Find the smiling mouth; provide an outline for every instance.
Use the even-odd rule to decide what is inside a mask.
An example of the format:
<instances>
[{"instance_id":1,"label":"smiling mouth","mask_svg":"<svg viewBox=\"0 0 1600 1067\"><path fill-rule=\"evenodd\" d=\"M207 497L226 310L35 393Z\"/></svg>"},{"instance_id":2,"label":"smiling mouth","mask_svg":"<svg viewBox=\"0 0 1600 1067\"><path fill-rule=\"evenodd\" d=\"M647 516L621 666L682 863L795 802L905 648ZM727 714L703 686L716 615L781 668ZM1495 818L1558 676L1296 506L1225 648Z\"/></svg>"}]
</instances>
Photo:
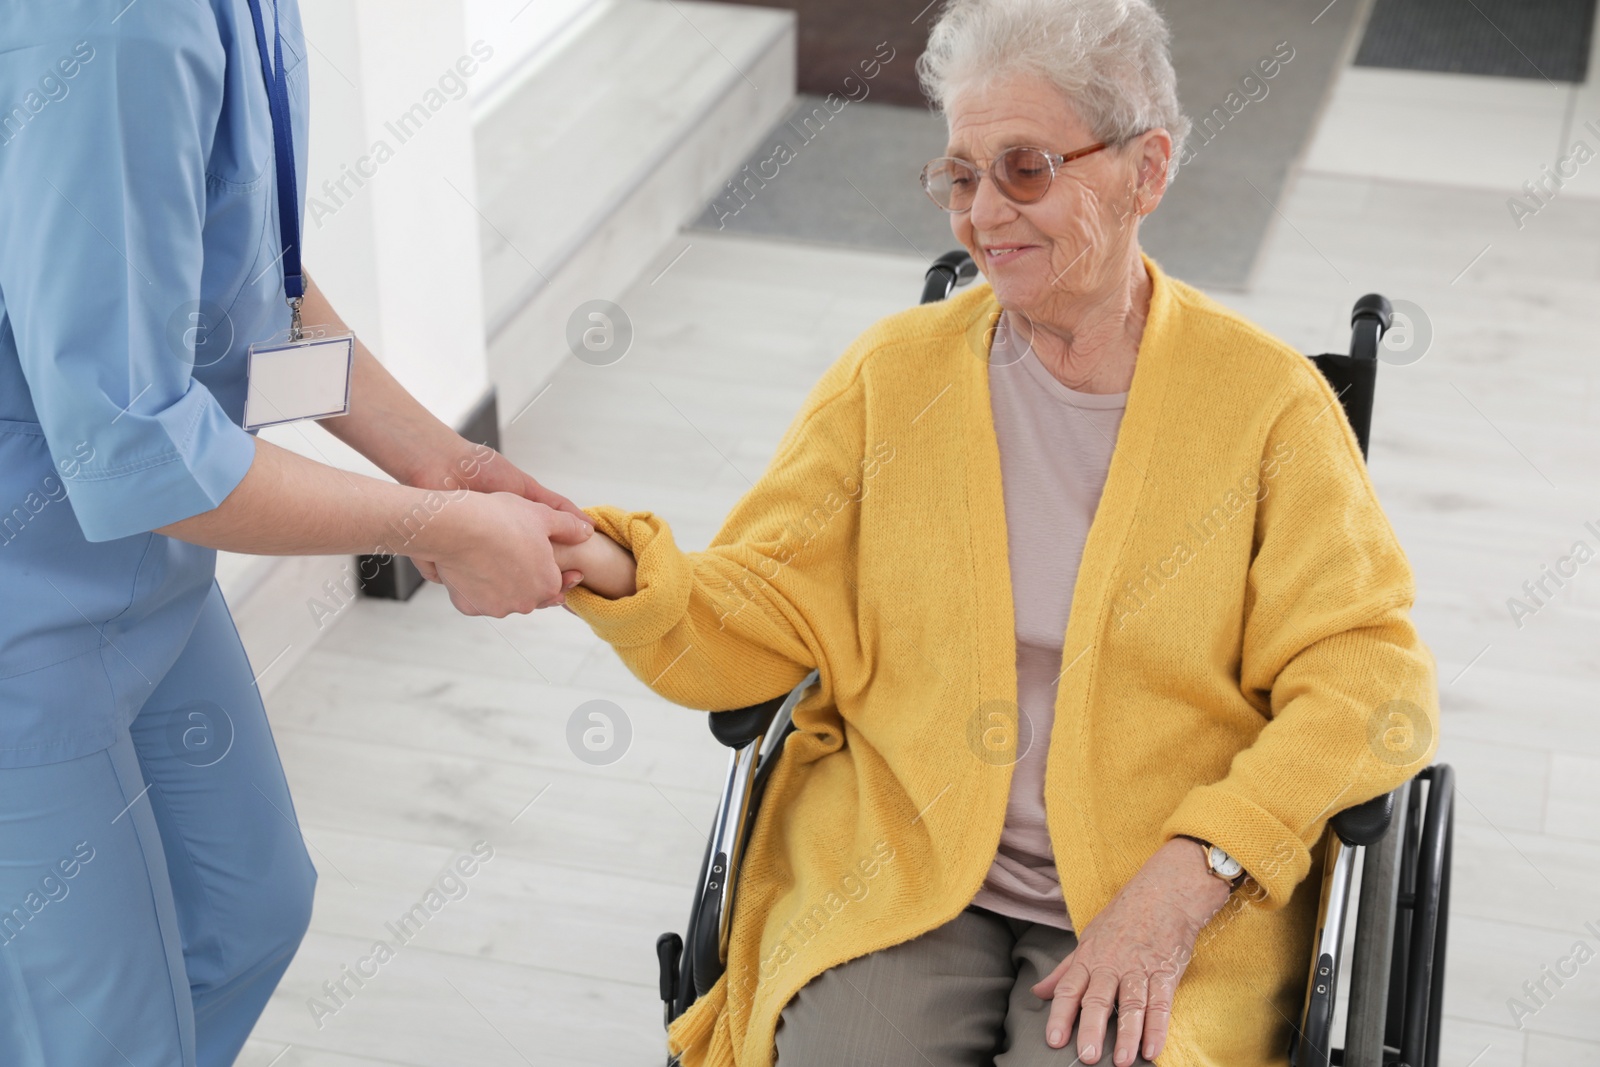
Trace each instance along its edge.
<instances>
[{"instance_id":1,"label":"smiling mouth","mask_svg":"<svg viewBox=\"0 0 1600 1067\"><path fill-rule=\"evenodd\" d=\"M1035 247L1031 245L996 245L992 246L984 246L983 250L987 258L991 260L1002 260Z\"/></svg>"}]
</instances>

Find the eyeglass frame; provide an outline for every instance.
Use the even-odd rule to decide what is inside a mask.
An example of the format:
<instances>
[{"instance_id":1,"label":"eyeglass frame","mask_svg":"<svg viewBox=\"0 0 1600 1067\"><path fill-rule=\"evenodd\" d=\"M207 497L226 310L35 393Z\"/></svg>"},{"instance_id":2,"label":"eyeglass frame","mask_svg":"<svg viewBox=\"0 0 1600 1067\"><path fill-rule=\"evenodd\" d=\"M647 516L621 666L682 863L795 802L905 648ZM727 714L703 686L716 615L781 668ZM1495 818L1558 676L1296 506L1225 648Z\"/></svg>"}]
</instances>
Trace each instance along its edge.
<instances>
[{"instance_id":1,"label":"eyeglass frame","mask_svg":"<svg viewBox=\"0 0 1600 1067\"><path fill-rule=\"evenodd\" d=\"M927 176L929 168L938 163L948 160L961 163L972 169L980 182L986 176L1005 199L1016 204L1027 204L1038 203L1047 195L1058 173L1058 168L1069 162L1115 146L1113 142L1099 142L1065 154L1051 152L1038 146L1030 145L1015 145L1006 149L981 169L974 161L949 156L937 157L925 164L919 179L926 195L940 209L953 215L972 210L970 205L964 208L951 208L940 205L928 188ZM1002 185L994 179L994 168L999 159L1011 152L1024 149L1034 151L1043 156L1050 167L1050 180L1038 198L1030 201L1019 200L1007 193Z\"/></svg>"}]
</instances>

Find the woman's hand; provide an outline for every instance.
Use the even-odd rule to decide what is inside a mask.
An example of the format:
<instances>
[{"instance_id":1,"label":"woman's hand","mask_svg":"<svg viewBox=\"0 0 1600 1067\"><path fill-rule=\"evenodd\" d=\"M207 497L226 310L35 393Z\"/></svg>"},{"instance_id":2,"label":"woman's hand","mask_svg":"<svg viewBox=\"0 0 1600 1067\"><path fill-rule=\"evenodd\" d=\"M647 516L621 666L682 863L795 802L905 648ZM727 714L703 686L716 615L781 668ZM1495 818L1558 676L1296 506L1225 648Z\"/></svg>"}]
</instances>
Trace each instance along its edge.
<instances>
[{"instance_id":1,"label":"woman's hand","mask_svg":"<svg viewBox=\"0 0 1600 1067\"><path fill-rule=\"evenodd\" d=\"M1048 1017L1046 1039L1050 1047L1062 1047L1078 1021L1078 1057L1086 1064L1099 1064L1111 1012L1117 1010L1117 1031L1113 1064L1125 1067L1139 1054L1152 1062L1165 1043L1174 995L1201 929L1225 905L1231 892L1227 883L1209 872L1202 846L1192 839L1175 838L1161 847L1103 911L1081 933L1077 948L1032 989L1036 995L1053 1001Z\"/></svg>"},{"instance_id":2,"label":"woman's hand","mask_svg":"<svg viewBox=\"0 0 1600 1067\"><path fill-rule=\"evenodd\" d=\"M573 545L552 544L556 563L566 573L582 573L582 584L607 599L617 599L633 595L636 591L636 561L630 552L606 535L598 533L581 543Z\"/></svg>"}]
</instances>

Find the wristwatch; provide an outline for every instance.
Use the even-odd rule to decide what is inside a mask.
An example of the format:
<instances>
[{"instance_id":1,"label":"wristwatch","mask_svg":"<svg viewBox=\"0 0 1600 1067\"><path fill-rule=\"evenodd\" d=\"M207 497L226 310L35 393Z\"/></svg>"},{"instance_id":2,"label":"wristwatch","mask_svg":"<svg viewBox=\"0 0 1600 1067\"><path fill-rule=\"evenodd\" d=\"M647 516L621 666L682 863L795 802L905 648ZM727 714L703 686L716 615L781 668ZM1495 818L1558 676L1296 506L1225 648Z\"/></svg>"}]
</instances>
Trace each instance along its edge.
<instances>
[{"instance_id":1,"label":"wristwatch","mask_svg":"<svg viewBox=\"0 0 1600 1067\"><path fill-rule=\"evenodd\" d=\"M1232 888L1237 889L1247 876L1241 863L1221 848L1198 838L1191 837L1204 851L1208 871L1213 875L1229 883Z\"/></svg>"}]
</instances>

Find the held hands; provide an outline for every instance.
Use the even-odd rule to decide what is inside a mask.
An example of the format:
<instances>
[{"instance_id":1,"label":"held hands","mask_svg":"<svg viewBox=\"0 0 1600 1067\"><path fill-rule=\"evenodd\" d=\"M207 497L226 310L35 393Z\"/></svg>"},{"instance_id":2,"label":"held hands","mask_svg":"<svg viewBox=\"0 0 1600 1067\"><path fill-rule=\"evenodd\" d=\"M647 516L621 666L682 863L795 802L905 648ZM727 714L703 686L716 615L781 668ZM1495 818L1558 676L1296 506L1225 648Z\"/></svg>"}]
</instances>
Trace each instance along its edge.
<instances>
[{"instance_id":1,"label":"held hands","mask_svg":"<svg viewBox=\"0 0 1600 1067\"><path fill-rule=\"evenodd\" d=\"M1060 1049L1078 1022L1077 1053L1084 1064L1100 1064L1111 1012L1117 1011L1114 1067L1128 1067L1139 1053L1152 1062L1165 1044L1174 995L1201 930L1226 903L1230 892L1228 884L1208 871L1201 846L1191 839L1175 838L1161 847L1103 911L1082 931L1077 948L1032 989L1036 995L1053 1001L1046 1026L1047 1044Z\"/></svg>"},{"instance_id":2,"label":"held hands","mask_svg":"<svg viewBox=\"0 0 1600 1067\"><path fill-rule=\"evenodd\" d=\"M617 599L634 595L636 591L636 561L629 551L604 534L597 534L579 543L553 545L555 561L565 573L581 573L583 585L606 599Z\"/></svg>"},{"instance_id":3,"label":"held hands","mask_svg":"<svg viewBox=\"0 0 1600 1067\"><path fill-rule=\"evenodd\" d=\"M509 492L469 493L445 506L435 524L437 536L421 538L411 554L424 576L447 587L453 605L465 615L501 617L562 603L565 590L577 584L581 576L574 572L564 576L554 560L554 546L580 544L593 534L588 521Z\"/></svg>"},{"instance_id":4,"label":"held hands","mask_svg":"<svg viewBox=\"0 0 1600 1067\"><path fill-rule=\"evenodd\" d=\"M494 449L461 441L460 455L415 473L405 481L413 487L460 494L445 511L453 512L441 536L427 539L432 542L409 553L425 579L446 585L457 609L468 615L504 616L564 604L564 593L584 578L581 571L557 567L554 549L583 543L593 531L589 518L566 497L549 490Z\"/></svg>"}]
</instances>

